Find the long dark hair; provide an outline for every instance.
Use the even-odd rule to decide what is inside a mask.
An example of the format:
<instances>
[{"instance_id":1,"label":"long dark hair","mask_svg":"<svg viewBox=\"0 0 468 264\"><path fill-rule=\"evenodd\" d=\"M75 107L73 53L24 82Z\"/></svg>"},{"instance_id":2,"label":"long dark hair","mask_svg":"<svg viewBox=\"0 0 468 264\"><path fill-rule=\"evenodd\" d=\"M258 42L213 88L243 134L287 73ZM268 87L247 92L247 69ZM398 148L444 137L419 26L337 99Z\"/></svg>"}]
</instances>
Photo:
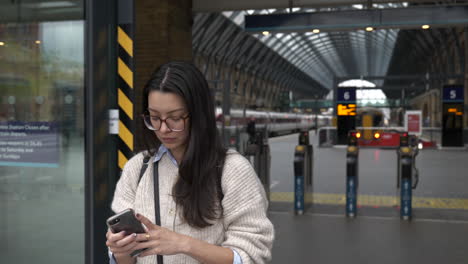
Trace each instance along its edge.
<instances>
[{"instance_id":1,"label":"long dark hair","mask_svg":"<svg viewBox=\"0 0 468 264\"><path fill-rule=\"evenodd\" d=\"M189 133L186 151L179 166L179 177L171 192L177 205L182 208L182 216L190 226L202 228L212 225L208 222L220 218L223 213L222 202L223 195L221 185L221 178L226 152L216 126L214 101L206 80L201 72L191 62L176 61L165 64L156 69L144 88L143 101L143 112L148 111L148 97L150 92L157 91L173 93L183 98L190 116L189 123ZM153 131L143 128L146 149L151 154L155 153L161 144Z\"/></svg>"}]
</instances>

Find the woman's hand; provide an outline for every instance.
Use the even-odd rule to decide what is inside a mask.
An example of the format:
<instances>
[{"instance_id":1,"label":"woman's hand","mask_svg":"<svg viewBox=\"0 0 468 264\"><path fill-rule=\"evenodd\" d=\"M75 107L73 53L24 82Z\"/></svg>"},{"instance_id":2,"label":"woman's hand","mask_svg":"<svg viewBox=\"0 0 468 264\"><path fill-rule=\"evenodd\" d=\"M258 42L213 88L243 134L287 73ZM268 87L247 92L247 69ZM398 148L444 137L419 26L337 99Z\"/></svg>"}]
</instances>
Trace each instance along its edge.
<instances>
[{"instance_id":1,"label":"woman's hand","mask_svg":"<svg viewBox=\"0 0 468 264\"><path fill-rule=\"evenodd\" d=\"M186 252L186 248L188 245L189 237L169 230L154 224L148 219L141 215L137 214L137 218L146 226L147 230L147 234L137 234L136 241L138 241L137 245L134 249L138 249L149 248L139 255L139 257L143 257L151 255L172 255Z\"/></svg>"},{"instance_id":2,"label":"woman's hand","mask_svg":"<svg viewBox=\"0 0 468 264\"><path fill-rule=\"evenodd\" d=\"M136 240L137 236L136 234L132 234L126 235L124 231L122 231L118 233L112 233L109 229L106 235L107 239L106 244L109 248L116 258L123 257L129 257L131 252L132 253L135 249L135 247L139 244Z\"/></svg>"}]
</instances>

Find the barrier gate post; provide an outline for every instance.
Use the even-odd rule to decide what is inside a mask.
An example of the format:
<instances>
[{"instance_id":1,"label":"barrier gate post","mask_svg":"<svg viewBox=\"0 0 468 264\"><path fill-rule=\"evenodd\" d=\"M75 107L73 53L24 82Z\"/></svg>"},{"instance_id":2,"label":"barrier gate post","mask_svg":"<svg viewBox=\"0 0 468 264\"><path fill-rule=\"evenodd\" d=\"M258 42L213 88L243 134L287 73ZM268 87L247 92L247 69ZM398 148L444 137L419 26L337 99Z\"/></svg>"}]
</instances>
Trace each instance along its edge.
<instances>
[{"instance_id":1,"label":"barrier gate post","mask_svg":"<svg viewBox=\"0 0 468 264\"><path fill-rule=\"evenodd\" d=\"M350 131L348 135L348 144L346 158L346 213L346 217L355 217L357 214L357 202L358 180L358 158L359 154L358 143L358 139L360 136L359 132L354 131Z\"/></svg>"},{"instance_id":2,"label":"barrier gate post","mask_svg":"<svg viewBox=\"0 0 468 264\"><path fill-rule=\"evenodd\" d=\"M412 189L416 187L418 180L417 170L415 167L415 158L418 153L417 142L415 141L410 144L409 136L407 132L400 133L400 147L398 151L398 157L399 161L398 174L400 186L400 217L404 220L410 220L412 217ZM412 180L413 176L416 178L414 187ZM414 175L412 174L414 169Z\"/></svg>"},{"instance_id":3,"label":"barrier gate post","mask_svg":"<svg viewBox=\"0 0 468 264\"><path fill-rule=\"evenodd\" d=\"M302 144L295 147L294 162L294 191L295 189L294 196L294 210L295 214L302 215L304 212L304 176L305 148Z\"/></svg>"}]
</instances>

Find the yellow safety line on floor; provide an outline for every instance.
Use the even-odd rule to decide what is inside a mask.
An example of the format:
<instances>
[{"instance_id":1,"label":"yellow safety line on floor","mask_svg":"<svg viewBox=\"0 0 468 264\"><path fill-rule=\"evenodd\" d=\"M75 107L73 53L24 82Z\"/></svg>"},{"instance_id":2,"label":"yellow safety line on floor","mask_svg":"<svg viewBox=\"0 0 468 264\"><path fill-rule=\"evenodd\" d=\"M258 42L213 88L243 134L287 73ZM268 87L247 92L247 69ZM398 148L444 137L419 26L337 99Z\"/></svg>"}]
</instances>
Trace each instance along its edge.
<instances>
[{"instance_id":1,"label":"yellow safety line on floor","mask_svg":"<svg viewBox=\"0 0 468 264\"><path fill-rule=\"evenodd\" d=\"M468 199L448 198L417 197L416 197L414 197L412 202L413 208L424 208L447 209L455 209L468 210ZM395 206L399 206L399 197L397 196L360 195L358 197L358 205L365 206L390 207ZM337 205L345 205L345 194L306 193L305 198L306 203ZM293 202L294 198L294 192L272 192L269 199L273 202Z\"/></svg>"}]
</instances>

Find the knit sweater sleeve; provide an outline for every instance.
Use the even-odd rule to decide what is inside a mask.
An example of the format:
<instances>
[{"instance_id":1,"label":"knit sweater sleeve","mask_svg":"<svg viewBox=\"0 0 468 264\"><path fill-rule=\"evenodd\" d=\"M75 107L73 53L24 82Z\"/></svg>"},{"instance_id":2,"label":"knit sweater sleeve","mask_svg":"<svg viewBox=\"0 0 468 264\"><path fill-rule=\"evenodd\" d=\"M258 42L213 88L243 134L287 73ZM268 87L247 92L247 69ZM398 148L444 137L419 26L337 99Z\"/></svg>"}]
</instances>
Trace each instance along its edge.
<instances>
[{"instance_id":1,"label":"knit sweater sleeve","mask_svg":"<svg viewBox=\"0 0 468 264\"><path fill-rule=\"evenodd\" d=\"M121 177L117 183L113 199L111 206L112 211L116 213L124 210L128 208L132 208L133 210L134 205L135 195L139 178L140 171L143 164L144 155L141 153L131 158L125 165L122 171Z\"/></svg>"},{"instance_id":2,"label":"knit sweater sleeve","mask_svg":"<svg viewBox=\"0 0 468 264\"><path fill-rule=\"evenodd\" d=\"M274 238L274 228L267 216L267 208L268 204L263 187L254 170L248 161L241 154L231 152L227 154L225 165L223 171L222 187L224 195L222 203L224 210L225 239L222 246L234 249L238 252L242 259L242 264L247 264L252 263L259 264L268 262L271 258L271 250Z\"/></svg>"}]
</instances>

